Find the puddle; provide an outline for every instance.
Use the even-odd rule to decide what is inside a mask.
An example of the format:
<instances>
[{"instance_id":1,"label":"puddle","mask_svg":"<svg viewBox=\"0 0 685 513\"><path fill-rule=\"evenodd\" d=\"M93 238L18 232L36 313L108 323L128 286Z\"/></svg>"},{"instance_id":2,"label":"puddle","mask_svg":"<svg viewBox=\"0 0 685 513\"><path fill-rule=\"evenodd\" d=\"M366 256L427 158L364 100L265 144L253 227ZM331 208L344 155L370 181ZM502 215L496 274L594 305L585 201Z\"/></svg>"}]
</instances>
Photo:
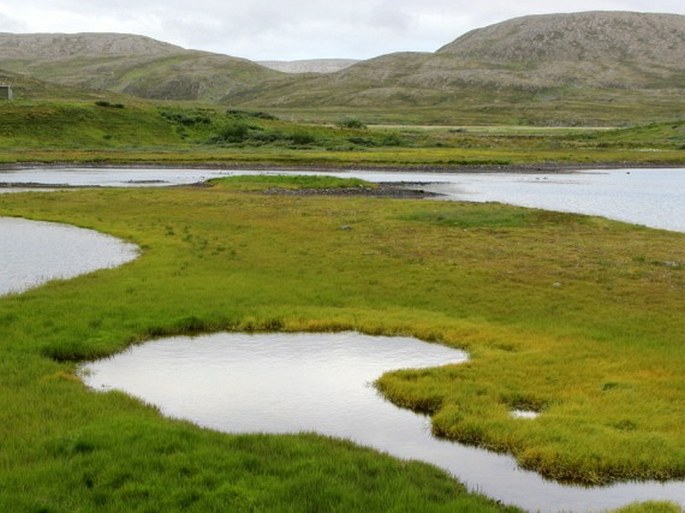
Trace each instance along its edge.
<instances>
[{"instance_id":1,"label":"puddle","mask_svg":"<svg viewBox=\"0 0 685 513\"><path fill-rule=\"evenodd\" d=\"M541 413L535 411L515 409L510 412L510 414L513 418L522 419L534 419L538 417Z\"/></svg>"}]
</instances>

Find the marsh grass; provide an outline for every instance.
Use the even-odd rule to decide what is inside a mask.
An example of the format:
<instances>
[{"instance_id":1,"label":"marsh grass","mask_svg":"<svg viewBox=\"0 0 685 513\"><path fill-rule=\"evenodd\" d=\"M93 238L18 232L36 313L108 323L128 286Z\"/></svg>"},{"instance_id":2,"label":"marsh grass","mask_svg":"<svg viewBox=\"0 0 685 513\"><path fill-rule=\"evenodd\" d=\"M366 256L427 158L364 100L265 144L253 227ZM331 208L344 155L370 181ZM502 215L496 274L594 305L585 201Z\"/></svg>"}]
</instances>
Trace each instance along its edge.
<instances>
[{"instance_id":1,"label":"marsh grass","mask_svg":"<svg viewBox=\"0 0 685 513\"><path fill-rule=\"evenodd\" d=\"M142 257L118 269L105 270L0 299L0 483L0 510L7 511L330 511L496 511L502 507L467 494L445 474L425 465L400 462L348 444L311 435L279 437L221 435L160 417L157 411L119 393L92 394L75 378L76 362L107 355L157 336L221 331L323 331L356 330L371 334L408 335L469 350L472 359L465 365L388 373L377 385L396 404L432 412L435 433L513 454L521 464L553 478L591 483L628 479L685 478L684 392L685 272L667 262L683 262L685 236L576 215L554 214L503 206L336 197L246 194L236 189L232 187L182 187L164 190L91 190L2 196L0 214L69 223L106 232L140 245ZM524 405L542 412L533 422L510 418L509 409Z\"/></svg>"},{"instance_id":2,"label":"marsh grass","mask_svg":"<svg viewBox=\"0 0 685 513\"><path fill-rule=\"evenodd\" d=\"M211 179L208 183L234 190L251 191L280 190L304 190L308 189L319 190L347 188L348 189L370 189L377 188L377 184L360 179L352 178L339 178L331 176L283 175L244 175Z\"/></svg>"}]
</instances>

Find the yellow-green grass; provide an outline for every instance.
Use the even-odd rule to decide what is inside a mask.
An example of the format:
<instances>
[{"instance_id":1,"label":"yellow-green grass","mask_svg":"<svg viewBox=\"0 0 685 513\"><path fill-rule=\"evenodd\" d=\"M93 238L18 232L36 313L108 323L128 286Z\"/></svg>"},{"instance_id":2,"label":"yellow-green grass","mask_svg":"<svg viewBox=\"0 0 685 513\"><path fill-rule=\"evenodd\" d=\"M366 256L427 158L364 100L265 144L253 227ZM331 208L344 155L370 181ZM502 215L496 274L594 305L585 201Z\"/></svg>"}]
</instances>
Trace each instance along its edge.
<instances>
[{"instance_id":1,"label":"yellow-green grass","mask_svg":"<svg viewBox=\"0 0 685 513\"><path fill-rule=\"evenodd\" d=\"M350 329L368 333L408 335L467 349L472 359L465 365L387 374L377 384L397 404L432 412L435 430L446 436L514 454L520 463L553 478L591 483L626 479L685 478L685 315L685 236L592 218L487 204L467 204L349 197L273 196L218 186L156 190L97 190L5 195L0 199L0 215L59 221L96 229L140 244L143 254L134 263L0 299L0 483L0 509L10 511L136 510L377 511L453 511L468 507L486 511L496 507L468 495L445 475L422 465L407 465L346 444L312 436L280 437L218 435L160 417L156 411L117 393L97 394L87 391L74 375L78 361L112 354L130 344L165 335L233 330L333 331ZM532 408L542 413L534 422L509 417L511 408Z\"/></svg>"},{"instance_id":2,"label":"yellow-green grass","mask_svg":"<svg viewBox=\"0 0 685 513\"><path fill-rule=\"evenodd\" d=\"M426 148L384 148L360 151L331 151L315 149L298 150L278 148L160 148L142 149L133 147L115 150L99 149L15 149L0 154L0 164L103 164L190 165L232 167L246 166L263 168L271 166L282 167L370 168L377 169L439 169L446 170L468 168L477 169L482 168L515 169L519 167L570 167L599 165L618 166L685 166L685 150L556 150L538 151Z\"/></svg>"},{"instance_id":3,"label":"yellow-green grass","mask_svg":"<svg viewBox=\"0 0 685 513\"><path fill-rule=\"evenodd\" d=\"M614 513L683 513L683 509L678 504L667 502L648 501L644 502L636 503L614 510Z\"/></svg>"}]
</instances>

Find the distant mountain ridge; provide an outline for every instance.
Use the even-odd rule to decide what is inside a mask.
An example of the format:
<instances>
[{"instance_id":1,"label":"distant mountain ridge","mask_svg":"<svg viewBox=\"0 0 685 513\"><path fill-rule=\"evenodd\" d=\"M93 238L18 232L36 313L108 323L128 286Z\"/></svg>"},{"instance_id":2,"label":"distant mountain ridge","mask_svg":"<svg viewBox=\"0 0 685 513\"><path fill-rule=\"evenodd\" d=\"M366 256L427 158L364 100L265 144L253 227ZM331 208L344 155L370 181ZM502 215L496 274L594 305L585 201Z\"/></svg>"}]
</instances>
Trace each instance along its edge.
<instances>
[{"instance_id":1,"label":"distant mountain ridge","mask_svg":"<svg viewBox=\"0 0 685 513\"><path fill-rule=\"evenodd\" d=\"M171 54L187 51L180 47L144 36L114 33L99 33L55 34L51 33L23 34L0 33L0 54L3 60L8 59L21 59L32 60L59 59L81 56L89 57L98 56L143 56Z\"/></svg>"},{"instance_id":2,"label":"distant mountain ridge","mask_svg":"<svg viewBox=\"0 0 685 513\"><path fill-rule=\"evenodd\" d=\"M152 99L199 100L218 102L233 90L280 75L274 71L247 60L198 50L189 50L143 36L127 34L100 33L56 34L13 34L1 33L0 38L0 69L31 75L42 80L79 87L108 90Z\"/></svg>"},{"instance_id":3,"label":"distant mountain ridge","mask_svg":"<svg viewBox=\"0 0 685 513\"><path fill-rule=\"evenodd\" d=\"M635 115L648 116L650 108L674 117L685 113L685 15L598 11L578 13L525 16L471 31L432 53L395 53L356 63L328 73L325 66L342 64L331 61L309 61L290 63L269 63L287 73L264 67L244 59L183 48L144 37L124 34L0 34L0 70L22 73L55 83L108 90L153 99L176 100L197 100L247 108L272 109L336 109L340 111L431 109L442 112L470 110L475 116L509 109L518 122L532 122L555 117L557 123L575 123L574 113L584 109L590 114L578 114L583 120L592 115L593 105L625 112L626 120ZM554 114L564 104L565 113ZM599 117L590 122L602 123Z\"/></svg>"},{"instance_id":4,"label":"distant mountain ridge","mask_svg":"<svg viewBox=\"0 0 685 513\"><path fill-rule=\"evenodd\" d=\"M643 110L660 108L666 115L682 116L685 111L685 15L616 12L586 12L570 14L527 16L471 31L433 53L401 53L382 56L359 63L334 74L282 82L278 88L265 88L239 92L236 100L248 105L283 108L340 106L352 109L375 108L379 105L394 108L434 108L460 110L466 108L486 114L508 109L522 122L532 122L555 115L540 110L558 109L565 102L566 113L559 114L558 122L573 124L592 115L593 106L638 114ZM602 123L597 117L592 123Z\"/></svg>"},{"instance_id":5,"label":"distant mountain ridge","mask_svg":"<svg viewBox=\"0 0 685 513\"><path fill-rule=\"evenodd\" d=\"M360 62L359 60L349 59L309 59L307 60L283 61L257 61L257 63L271 69L287 73L332 73L340 71Z\"/></svg>"}]
</instances>

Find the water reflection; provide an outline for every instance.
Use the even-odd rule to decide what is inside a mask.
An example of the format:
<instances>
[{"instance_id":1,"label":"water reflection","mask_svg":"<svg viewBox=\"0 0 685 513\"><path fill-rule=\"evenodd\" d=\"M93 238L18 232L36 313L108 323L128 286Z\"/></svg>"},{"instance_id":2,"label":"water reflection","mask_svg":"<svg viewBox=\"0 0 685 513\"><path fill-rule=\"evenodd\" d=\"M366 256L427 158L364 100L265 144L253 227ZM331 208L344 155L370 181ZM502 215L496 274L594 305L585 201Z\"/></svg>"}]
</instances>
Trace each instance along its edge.
<instances>
[{"instance_id":1,"label":"water reflection","mask_svg":"<svg viewBox=\"0 0 685 513\"><path fill-rule=\"evenodd\" d=\"M405 367L417 368L463 362L467 355L456 350L407 338L368 337L353 333L335 334L268 334L264 335L220 334L195 338L180 337L144 344L108 359L89 364L82 369L85 382L96 390L119 389L160 407L166 415L192 420L200 425L232 433L290 433L308 431L345 438L389 453L398 457L422 460L444 468L472 489L507 503L513 503L531 511L596 511L617 507L636 500L657 499L677 501L685 505L685 482L625 484L593 489L562 485L544 480L536 473L519 470L512 458L431 437L428 418L397 407L382 399L369 384L384 372Z\"/></svg>"}]
</instances>

